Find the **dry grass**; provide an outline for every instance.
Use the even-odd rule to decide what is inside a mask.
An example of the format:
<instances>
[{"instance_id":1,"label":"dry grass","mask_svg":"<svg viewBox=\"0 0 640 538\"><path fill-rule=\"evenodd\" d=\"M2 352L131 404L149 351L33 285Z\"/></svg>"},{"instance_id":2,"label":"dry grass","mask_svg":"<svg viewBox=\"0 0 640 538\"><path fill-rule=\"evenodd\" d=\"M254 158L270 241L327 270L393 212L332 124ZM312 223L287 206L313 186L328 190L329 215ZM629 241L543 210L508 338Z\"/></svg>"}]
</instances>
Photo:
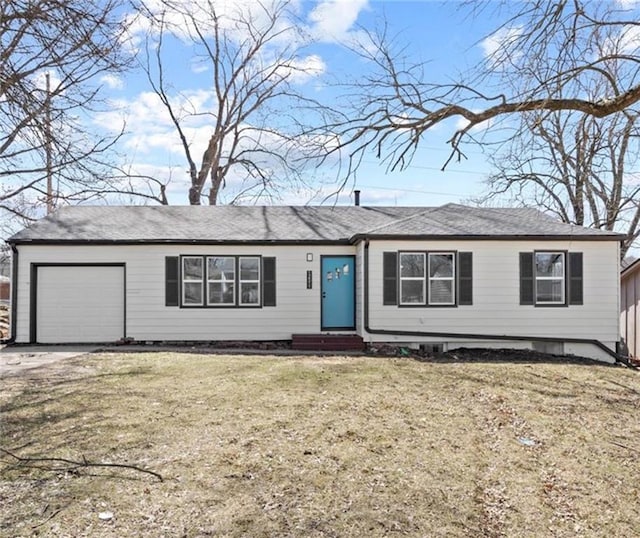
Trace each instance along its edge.
<instances>
[{"instance_id":1,"label":"dry grass","mask_svg":"<svg viewBox=\"0 0 640 538\"><path fill-rule=\"evenodd\" d=\"M640 469L636 459L640 441L640 374L620 368L574 364L421 363L409 359L232 357L163 353L94 355L26 377L3 379L1 394L1 445L25 456L49 456L139 464L163 474L165 482L128 470L88 468L71 472L28 469L3 456L0 465L0 536L188 536L608 536L638 536ZM110 522L97 518L102 511L114 512ZM521 438L535 440L535 446L522 445Z\"/></svg>"}]
</instances>

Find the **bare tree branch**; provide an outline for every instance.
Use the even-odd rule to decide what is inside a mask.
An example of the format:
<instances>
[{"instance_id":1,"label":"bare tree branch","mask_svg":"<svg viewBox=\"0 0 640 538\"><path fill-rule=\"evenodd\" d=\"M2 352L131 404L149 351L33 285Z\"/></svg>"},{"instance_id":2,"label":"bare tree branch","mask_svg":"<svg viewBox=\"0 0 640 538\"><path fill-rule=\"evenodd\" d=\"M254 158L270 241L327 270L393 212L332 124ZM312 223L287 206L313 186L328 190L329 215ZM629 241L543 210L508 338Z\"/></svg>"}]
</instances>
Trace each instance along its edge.
<instances>
[{"instance_id":1,"label":"bare tree branch","mask_svg":"<svg viewBox=\"0 0 640 538\"><path fill-rule=\"evenodd\" d=\"M429 83L424 64L407 63L385 27L377 32L363 32L368 38L356 51L372 68L370 75L348 86L351 109L347 112L336 111L327 122L328 129L339 136L341 142L331 151L345 153L353 160L356 155L370 150L389 164L390 169L401 169L409 163L426 132L452 119L467 120L464 126L453 130L448 142L452 150L443 167L464 158L463 144L471 140L471 132L480 126L506 118L536 112L549 114L562 111L574 112L600 119L631 109L640 101L640 46L633 36L640 23L616 9L613 3L584 0L534 1L525 4L508 2L485 2L478 0L467 5L477 11L495 8L493 15L504 20L489 37L497 42L497 48L469 79L447 84ZM603 81L597 94L589 83L595 76ZM612 63L622 66L614 73L609 69ZM586 53L596 50L598 54Z\"/></svg>"},{"instance_id":2,"label":"bare tree branch","mask_svg":"<svg viewBox=\"0 0 640 538\"><path fill-rule=\"evenodd\" d=\"M53 471L68 471L80 468L96 467L109 468L118 468L134 470L138 472L149 474L155 477L162 483L164 478L157 472L142 468L138 466L129 464L112 463L92 462L83 457L82 461L77 461L64 458L52 457L26 457L20 456L4 448L0 447L0 451L18 461L21 465L41 469ZM49 468L40 466L43 463L60 463L65 464L65 467L59 468Z\"/></svg>"}]
</instances>

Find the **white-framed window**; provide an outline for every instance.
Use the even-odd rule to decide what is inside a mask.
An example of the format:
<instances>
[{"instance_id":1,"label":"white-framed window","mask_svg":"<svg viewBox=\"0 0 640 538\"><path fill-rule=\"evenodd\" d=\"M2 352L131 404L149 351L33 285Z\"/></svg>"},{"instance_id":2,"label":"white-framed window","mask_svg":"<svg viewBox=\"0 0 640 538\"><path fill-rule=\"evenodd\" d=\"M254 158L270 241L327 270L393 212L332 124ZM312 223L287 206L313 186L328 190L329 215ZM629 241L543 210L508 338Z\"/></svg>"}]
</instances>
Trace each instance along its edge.
<instances>
[{"instance_id":1,"label":"white-framed window","mask_svg":"<svg viewBox=\"0 0 640 538\"><path fill-rule=\"evenodd\" d=\"M399 252L399 259L400 305L423 305L426 303L425 290L425 265L426 257L425 253L409 252Z\"/></svg>"},{"instance_id":2,"label":"white-framed window","mask_svg":"<svg viewBox=\"0 0 640 538\"><path fill-rule=\"evenodd\" d=\"M186 306L203 306L203 274L204 270L203 263L203 258L199 256L186 256L182 258L182 304Z\"/></svg>"},{"instance_id":3,"label":"white-framed window","mask_svg":"<svg viewBox=\"0 0 640 538\"><path fill-rule=\"evenodd\" d=\"M430 252L428 255L429 279L428 277L429 286L428 293L429 301L429 305L451 305L455 304L455 257L454 253L446 252Z\"/></svg>"},{"instance_id":4,"label":"white-framed window","mask_svg":"<svg viewBox=\"0 0 640 538\"><path fill-rule=\"evenodd\" d=\"M239 304L245 306L258 306L260 303L260 257L239 257Z\"/></svg>"},{"instance_id":5,"label":"white-framed window","mask_svg":"<svg viewBox=\"0 0 640 538\"><path fill-rule=\"evenodd\" d=\"M537 304L565 304L565 252L534 252L534 259L535 300Z\"/></svg>"},{"instance_id":6,"label":"white-framed window","mask_svg":"<svg viewBox=\"0 0 640 538\"><path fill-rule=\"evenodd\" d=\"M209 256L207 259L207 302L209 305L224 306L232 306L236 304L235 284L236 274L236 258L232 256Z\"/></svg>"}]
</instances>

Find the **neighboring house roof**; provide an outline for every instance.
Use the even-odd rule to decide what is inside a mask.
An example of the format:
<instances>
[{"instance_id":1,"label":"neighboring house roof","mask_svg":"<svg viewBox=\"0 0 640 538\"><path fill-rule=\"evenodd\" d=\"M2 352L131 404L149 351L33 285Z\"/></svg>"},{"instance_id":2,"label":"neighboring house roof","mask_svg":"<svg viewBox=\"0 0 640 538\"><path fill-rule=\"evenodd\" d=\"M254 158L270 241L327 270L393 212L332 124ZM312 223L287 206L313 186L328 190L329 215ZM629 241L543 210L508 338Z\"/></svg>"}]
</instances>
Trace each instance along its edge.
<instances>
[{"instance_id":1,"label":"neighboring house roof","mask_svg":"<svg viewBox=\"0 0 640 538\"><path fill-rule=\"evenodd\" d=\"M561 223L534 209L526 208L477 208L454 204L437 207L289 206L76 206L62 208L9 238L9 243L77 243L98 242L113 243L282 242L350 242L364 238L523 238L556 238L620 240L624 237L620 234Z\"/></svg>"},{"instance_id":2,"label":"neighboring house roof","mask_svg":"<svg viewBox=\"0 0 640 538\"><path fill-rule=\"evenodd\" d=\"M620 265L621 265L621 270L625 269L637 261L637 258L636 258L632 256L628 256L624 258L623 258Z\"/></svg>"},{"instance_id":3,"label":"neighboring house roof","mask_svg":"<svg viewBox=\"0 0 640 538\"><path fill-rule=\"evenodd\" d=\"M627 276L636 271L640 266L640 259L630 258L624 258L621 264L621 277Z\"/></svg>"}]
</instances>

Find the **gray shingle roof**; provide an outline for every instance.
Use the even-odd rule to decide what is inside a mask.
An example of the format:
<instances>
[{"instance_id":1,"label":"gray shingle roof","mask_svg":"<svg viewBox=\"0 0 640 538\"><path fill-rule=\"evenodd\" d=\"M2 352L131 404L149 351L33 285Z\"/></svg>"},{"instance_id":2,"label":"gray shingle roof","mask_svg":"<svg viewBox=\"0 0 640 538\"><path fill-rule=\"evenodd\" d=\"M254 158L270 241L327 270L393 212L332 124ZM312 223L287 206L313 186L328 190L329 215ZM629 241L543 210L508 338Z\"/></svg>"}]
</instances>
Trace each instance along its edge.
<instances>
[{"instance_id":1,"label":"gray shingle roof","mask_svg":"<svg viewBox=\"0 0 640 538\"><path fill-rule=\"evenodd\" d=\"M633 274L640 266L640 260L633 257L625 257L621 262L621 275L625 276L628 274Z\"/></svg>"},{"instance_id":2,"label":"gray shingle roof","mask_svg":"<svg viewBox=\"0 0 640 538\"><path fill-rule=\"evenodd\" d=\"M535 209L521 208L512 209L476 208L453 204L449 204L439 207L426 207L278 206L78 206L62 208L14 235L9 241L14 243L37 242L324 242L347 242L358 237L462 237L477 238L508 237L571 237L587 239L621 239L619 234L564 224L548 217Z\"/></svg>"}]
</instances>

